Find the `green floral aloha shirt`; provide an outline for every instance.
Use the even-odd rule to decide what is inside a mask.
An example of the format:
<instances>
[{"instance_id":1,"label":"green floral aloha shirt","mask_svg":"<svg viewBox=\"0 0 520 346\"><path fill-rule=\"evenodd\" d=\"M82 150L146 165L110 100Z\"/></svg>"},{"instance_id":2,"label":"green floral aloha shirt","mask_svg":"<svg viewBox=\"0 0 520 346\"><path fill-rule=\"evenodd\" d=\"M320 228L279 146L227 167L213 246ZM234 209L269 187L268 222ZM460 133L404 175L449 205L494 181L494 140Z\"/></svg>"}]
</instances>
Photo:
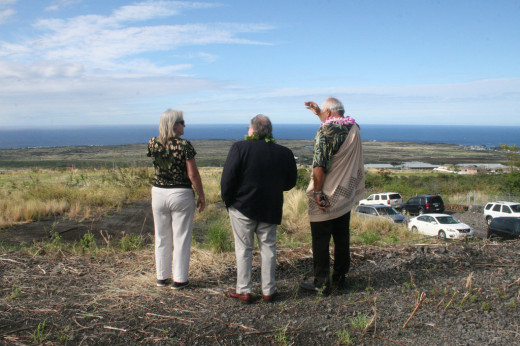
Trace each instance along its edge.
<instances>
[{"instance_id":1,"label":"green floral aloha shirt","mask_svg":"<svg viewBox=\"0 0 520 346\"><path fill-rule=\"evenodd\" d=\"M153 162L155 173L153 180L153 185L157 187L167 188L178 187L191 187L191 182L188 176L187 170L186 161L195 157L196 152L191 143L187 140L173 137L169 139L167 145L165 146L159 142L157 137L153 137L149 140L148 147L148 151L147 156L153 158Z\"/></svg>"},{"instance_id":2,"label":"green floral aloha shirt","mask_svg":"<svg viewBox=\"0 0 520 346\"><path fill-rule=\"evenodd\" d=\"M324 167L326 172L329 171L331 158L339 149L347 137L352 125L327 124L322 126L317 132L315 139L313 162L313 167L318 167L316 166Z\"/></svg>"}]
</instances>

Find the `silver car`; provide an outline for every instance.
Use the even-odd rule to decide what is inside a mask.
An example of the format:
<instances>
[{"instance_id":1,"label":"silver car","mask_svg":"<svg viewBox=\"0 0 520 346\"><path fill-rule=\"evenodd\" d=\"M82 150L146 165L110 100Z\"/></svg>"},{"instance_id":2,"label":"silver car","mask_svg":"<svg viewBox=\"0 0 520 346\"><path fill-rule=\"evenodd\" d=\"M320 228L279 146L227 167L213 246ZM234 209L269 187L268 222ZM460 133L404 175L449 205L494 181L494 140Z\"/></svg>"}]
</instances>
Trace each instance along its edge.
<instances>
[{"instance_id":1,"label":"silver car","mask_svg":"<svg viewBox=\"0 0 520 346\"><path fill-rule=\"evenodd\" d=\"M377 217L389 219L396 223L406 223L406 217L398 212L393 208L389 206L381 205L359 205L355 208L354 212L361 216L368 217Z\"/></svg>"}]
</instances>

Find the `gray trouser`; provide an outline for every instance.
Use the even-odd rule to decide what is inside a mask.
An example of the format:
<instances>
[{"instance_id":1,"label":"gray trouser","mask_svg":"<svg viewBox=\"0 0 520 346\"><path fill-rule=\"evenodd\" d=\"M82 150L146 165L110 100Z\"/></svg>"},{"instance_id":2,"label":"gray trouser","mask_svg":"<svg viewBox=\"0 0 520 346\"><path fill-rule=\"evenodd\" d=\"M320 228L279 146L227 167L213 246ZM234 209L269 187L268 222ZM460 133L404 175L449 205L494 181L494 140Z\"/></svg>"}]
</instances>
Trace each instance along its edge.
<instances>
[{"instance_id":1,"label":"gray trouser","mask_svg":"<svg viewBox=\"0 0 520 346\"><path fill-rule=\"evenodd\" d=\"M277 225L251 220L234 208L230 206L229 211L230 220L233 230L235 242L235 248L237 267L237 276L236 293L251 293L252 289L252 282L251 278L252 266L252 252L254 244L254 234L256 233L262 260L261 265L262 294L267 295L272 295L276 289L275 275L276 263L276 231Z\"/></svg>"}]
</instances>

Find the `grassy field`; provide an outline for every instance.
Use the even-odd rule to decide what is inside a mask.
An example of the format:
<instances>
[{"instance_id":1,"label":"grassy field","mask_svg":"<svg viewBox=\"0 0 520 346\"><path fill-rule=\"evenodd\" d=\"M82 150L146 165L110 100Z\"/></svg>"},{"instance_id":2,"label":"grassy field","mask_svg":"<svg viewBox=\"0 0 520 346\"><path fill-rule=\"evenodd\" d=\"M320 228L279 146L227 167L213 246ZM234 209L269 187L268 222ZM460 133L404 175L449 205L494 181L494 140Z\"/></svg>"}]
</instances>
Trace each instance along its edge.
<instances>
[{"instance_id":1,"label":"grassy field","mask_svg":"<svg viewBox=\"0 0 520 346\"><path fill-rule=\"evenodd\" d=\"M153 173L151 168L135 168L113 169L77 169L69 171L40 169L21 171L6 171L0 173L0 227L7 230L9 226L27 222L34 222L51 217L63 217L69 219L97 218L111 210L122 208L128 202L150 199L150 180ZM222 169L217 167L200 167L208 206L205 212L196 214L195 222L205 229L203 238L199 242L200 248L207 248L217 252L225 252L233 250L233 243L231 239L231 230L227 214L220 197L220 178ZM302 188L295 188L285 194L284 215L279 231L279 241L286 247L295 247L310 243L310 231L307 213L307 198ZM353 242L376 244L382 242L394 242L412 239L417 236L408 232L405 226L392 224L386 221L376 220L362 220L352 217ZM308 175L308 171L302 171L301 174Z\"/></svg>"},{"instance_id":2,"label":"grassy field","mask_svg":"<svg viewBox=\"0 0 520 346\"><path fill-rule=\"evenodd\" d=\"M87 146L5 149L0 150L0 169L27 168L61 168L72 167L76 168L101 167L109 168L122 167L136 167L151 166L151 161L146 155L146 144L133 144L129 145L107 146ZM476 163L506 163L506 157L502 152L469 150L461 146L449 144L415 143L401 142L364 142L363 146L365 163L399 163L411 161L420 161L435 164ZM192 142L197 152L197 162L200 167L210 166L218 167L223 165L230 147L234 140L196 140ZM298 163L306 165L311 164L313 140L279 140L278 143L291 149L298 159Z\"/></svg>"},{"instance_id":3,"label":"grassy field","mask_svg":"<svg viewBox=\"0 0 520 346\"><path fill-rule=\"evenodd\" d=\"M150 183L152 175L151 160L146 156L146 144L119 146L33 148L0 150L0 227L8 227L14 224L37 221L47 217L61 216L71 219L91 218L121 207L129 202L150 199ZM366 182L367 194L379 190L399 191L405 199L418 193L440 193L452 200L457 200L465 193L473 191L484 199L491 193L496 194L502 192L507 181L500 177L487 176L469 177L442 174L402 172L389 174L368 173ZM196 222L207 228L206 246L218 251L229 251L232 246L229 240L230 228L220 197L220 181L221 169L233 140L205 140L192 142L198 152L197 162L201 170L208 206L207 211L197 216ZM364 144L365 163L390 163L416 160L434 163L465 162L504 162L504 158L500 153L488 151L473 151L454 145L382 142L368 142ZM287 193L280 236L286 244L309 242L309 232L306 197L303 191L309 179L309 169L300 168L298 188ZM371 236L358 236L353 231L353 240L361 242L396 241L408 238L406 229L401 226L377 224L371 221L359 221L353 218L354 229ZM310 164L312 160L312 140L280 140L279 143L290 148L301 164ZM385 239L386 235L393 234L392 238Z\"/></svg>"}]
</instances>

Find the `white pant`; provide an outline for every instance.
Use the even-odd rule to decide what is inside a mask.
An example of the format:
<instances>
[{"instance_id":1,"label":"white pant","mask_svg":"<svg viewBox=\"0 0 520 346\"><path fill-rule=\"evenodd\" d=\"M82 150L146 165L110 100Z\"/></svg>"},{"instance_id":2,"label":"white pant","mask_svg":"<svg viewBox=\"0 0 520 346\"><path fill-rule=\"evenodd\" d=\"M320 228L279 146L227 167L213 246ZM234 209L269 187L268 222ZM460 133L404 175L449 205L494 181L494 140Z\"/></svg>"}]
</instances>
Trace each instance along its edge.
<instances>
[{"instance_id":1,"label":"white pant","mask_svg":"<svg viewBox=\"0 0 520 346\"><path fill-rule=\"evenodd\" d=\"M188 188L164 188L152 187L152 207L154 219L155 233L155 250L157 277L158 281L172 278L172 262L173 264L173 280L176 282L187 282L189 270L190 252L195 206L193 190Z\"/></svg>"},{"instance_id":2,"label":"white pant","mask_svg":"<svg viewBox=\"0 0 520 346\"><path fill-rule=\"evenodd\" d=\"M261 269L262 291L263 295L272 295L276 289L275 275L276 263L276 231L277 225L251 220L234 208L230 206L229 211L230 220L233 230L235 242L235 248L237 267L237 276L236 293L251 293L252 289L252 282L251 278L252 266L252 252L254 244L254 234L256 233L262 260Z\"/></svg>"}]
</instances>

